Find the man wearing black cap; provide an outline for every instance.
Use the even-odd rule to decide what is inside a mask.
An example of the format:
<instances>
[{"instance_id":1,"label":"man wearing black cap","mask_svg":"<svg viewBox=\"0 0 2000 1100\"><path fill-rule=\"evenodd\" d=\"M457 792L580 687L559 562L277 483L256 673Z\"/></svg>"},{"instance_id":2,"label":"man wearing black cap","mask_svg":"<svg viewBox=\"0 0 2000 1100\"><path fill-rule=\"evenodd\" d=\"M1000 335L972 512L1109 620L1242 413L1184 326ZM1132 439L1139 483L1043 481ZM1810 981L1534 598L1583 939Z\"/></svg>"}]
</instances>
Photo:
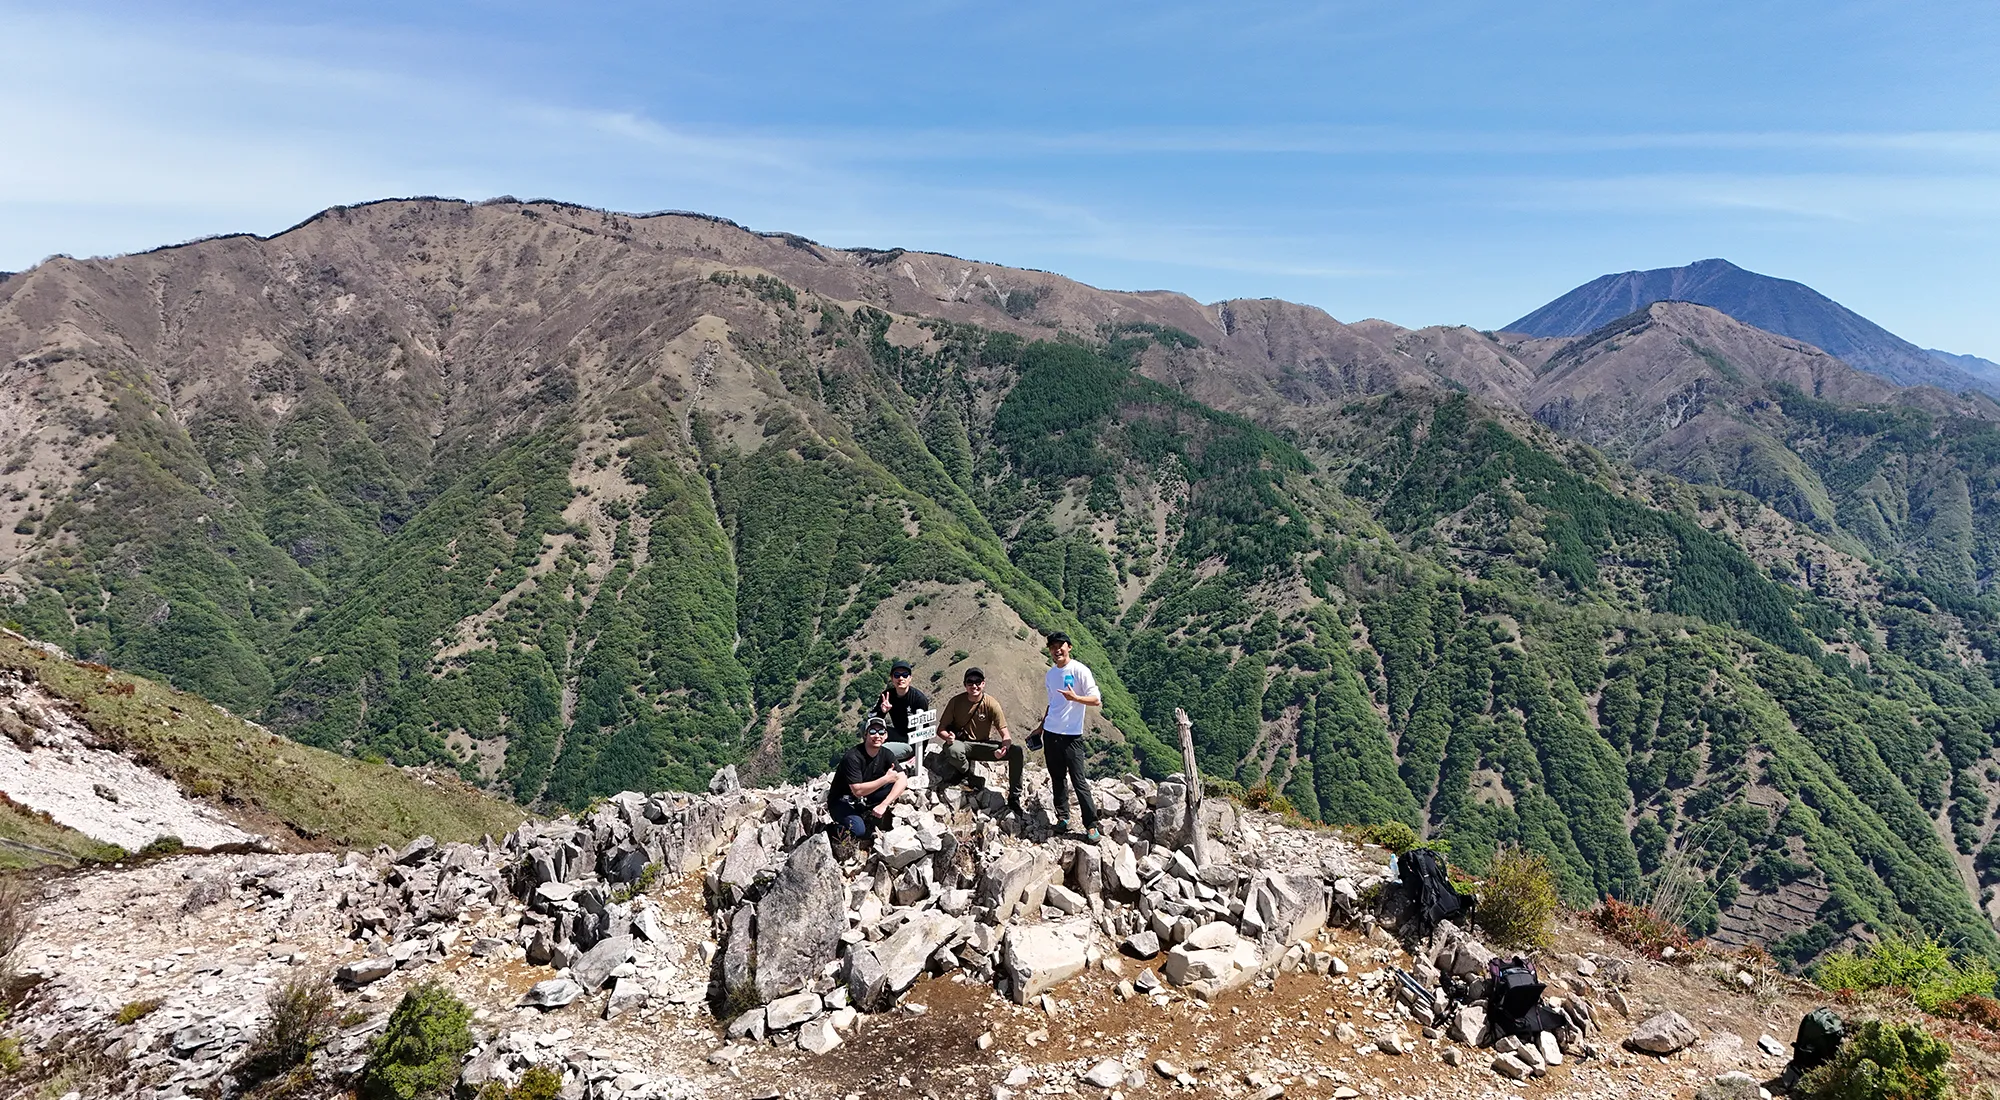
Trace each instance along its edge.
<instances>
[{"instance_id":1,"label":"man wearing black cap","mask_svg":"<svg viewBox=\"0 0 2000 1100\"><path fill-rule=\"evenodd\" d=\"M878 715L867 720L861 742L846 752L836 766L828 792L828 806L833 820L857 840L866 840L875 830L893 827L892 806L907 790L907 782L903 774L892 766L892 758L886 747L887 725Z\"/></svg>"},{"instance_id":2,"label":"man wearing black cap","mask_svg":"<svg viewBox=\"0 0 2000 1100\"><path fill-rule=\"evenodd\" d=\"M963 674L964 691L949 701L939 718L936 739L944 745L932 768L947 784L963 780L976 790L985 784L973 771L974 762L1002 760L1007 761L1009 778L1008 810L1019 815L1025 755L1021 746L1014 744L1002 709L998 701L985 694L983 670L972 666Z\"/></svg>"},{"instance_id":3,"label":"man wearing black cap","mask_svg":"<svg viewBox=\"0 0 2000 1100\"><path fill-rule=\"evenodd\" d=\"M912 669L909 662L899 659L892 664L889 686L880 696L874 712L888 722L888 740L885 747L897 764L910 759L915 752L910 740L910 720L912 714L930 709L931 703L927 694L912 685Z\"/></svg>"},{"instance_id":4,"label":"man wearing black cap","mask_svg":"<svg viewBox=\"0 0 2000 1100\"><path fill-rule=\"evenodd\" d=\"M1069 831L1068 786L1074 785L1088 840L1094 843L1099 839L1098 815L1085 770L1083 742L1090 707L1102 706L1093 672L1071 656L1072 642L1065 633L1057 632L1047 635L1047 649L1053 665L1044 676L1048 705L1040 724L1047 766L1050 772L1058 833Z\"/></svg>"}]
</instances>

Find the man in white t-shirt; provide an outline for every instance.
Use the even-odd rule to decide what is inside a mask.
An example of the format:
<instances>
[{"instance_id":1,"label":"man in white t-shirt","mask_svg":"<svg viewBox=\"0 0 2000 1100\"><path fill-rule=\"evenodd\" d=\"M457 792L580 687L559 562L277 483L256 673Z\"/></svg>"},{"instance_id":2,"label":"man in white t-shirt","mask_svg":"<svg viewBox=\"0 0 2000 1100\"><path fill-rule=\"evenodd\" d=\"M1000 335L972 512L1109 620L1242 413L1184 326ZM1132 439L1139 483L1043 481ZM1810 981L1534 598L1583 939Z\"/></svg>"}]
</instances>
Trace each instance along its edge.
<instances>
[{"instance_id":1,"label":"man in white t-shirt","mask_svg":"<svg viewBox=\"0 0 2000 1100\"><path fill-rule=\"evenodd\" d=\"M1089 707L1101 706L1101 698L1091 670L1070 656L1072 645L1067 635L1058 631L1047 636L1047 648L1053 664L1044 678L1048 704L1041 723L1046 763L1051 774L1057 832L1069 832L1068 788L1073 781L1088 841L1099 840L1098 815L1084 768L1083 734L1086 728Z\"/></svg>"}]
</instances>

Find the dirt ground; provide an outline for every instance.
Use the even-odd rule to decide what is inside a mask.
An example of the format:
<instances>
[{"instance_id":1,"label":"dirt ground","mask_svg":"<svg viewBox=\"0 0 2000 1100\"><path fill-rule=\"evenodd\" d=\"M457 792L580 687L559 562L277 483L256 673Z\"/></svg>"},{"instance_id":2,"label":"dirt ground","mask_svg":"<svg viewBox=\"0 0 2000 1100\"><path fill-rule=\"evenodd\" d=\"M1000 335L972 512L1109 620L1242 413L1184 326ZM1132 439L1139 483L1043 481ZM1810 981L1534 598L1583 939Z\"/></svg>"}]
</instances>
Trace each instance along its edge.
<instances>
[{"instance_id":1,"label":"dirt ground","mask_svg":"<svg viewBox=\"0 0 2000 1100\"><path fill-rule=\"evenodd\" d=\"M925 1010L867 1018L857 1036L823 1057L766 1048L734 1062L735 1084L710 1085L716 1096L826 1100L845 1097L986 1097L1020 1065L1038 1071L1014 1095L1110 1095L1077 1079L1106 1057L1144 1068L1145 1086L1118 1090L1130 1095L1250 1096L1275 1083L1286 1097L1465 1098L1503 1097L1687 1097L1725 1071L1742 1069L1765 1081L1777 1077L1787 1058L1759 1051L1760 1035L1789 1045L1800 1017L1827 997L1807 984L1726 956L1699 956L1683 965L1642 962L1624 989L1630 1019L1595 997L1607 1057L1566 1060L1542 1078L1514 1084L1490 1070L1491 1052L1463 1049L1460 1067L1443 1061L1448 1039L1421 1039L1414 1023L1400 1021L1414 1047L1402 1057L1379 1053L1372 1040L1390 1003L1362 996L1354 977L1379 966L1410 963L1401 949L1364 942L1350 930L1329 931L1323 941L1351 967L1347 980L1307 974L1282 975L1266 988L1251 986L1229 992L1211 1004L1173 994L1119 1000L1113 991L1119 976L1097 969L1057 988L1053 1013L1004 1001L985 985L951 976L919 983L905 1000ZM1618 1045L1640 1019L1665 1008L1684 1014L1703 1035L1698 1044L1668 1059L1630 1054ZM1595 953L1642 961L1591 926L1569 923L1540 965L1552 996L1567 993L1561 957ZM2000 1036L1944 1023L1960 1051L1966 1095L1994 1077ZM1194 1087L1176 1086L1150 1067L1159 1059L1194 1074ZM1349 1043L1336 1037L1341 1022L1359 1032ZM1899 1006L1883 1002L1872 1009L1893 1016ZM1123 959L1124 976L1135 975L1141 965Z\"/></svg>"}]
</instances>

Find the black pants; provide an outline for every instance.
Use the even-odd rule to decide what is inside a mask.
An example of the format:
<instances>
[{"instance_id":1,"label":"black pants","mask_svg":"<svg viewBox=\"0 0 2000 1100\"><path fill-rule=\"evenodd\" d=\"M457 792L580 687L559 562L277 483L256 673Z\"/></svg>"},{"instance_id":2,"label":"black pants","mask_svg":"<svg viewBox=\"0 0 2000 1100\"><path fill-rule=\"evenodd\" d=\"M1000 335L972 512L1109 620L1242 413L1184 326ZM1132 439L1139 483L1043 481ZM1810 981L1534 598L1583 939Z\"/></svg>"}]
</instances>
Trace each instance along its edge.
<instances>
[{"instance_id":1,"label":"black pants","mask_svg":"<svg viewBox=\"0 0 2000 1100\"><path fill-rule=\"evenodd\" d=\"M1044 732L1045 759L1051 775L1055 817L1060 822L1068 820L1068 788L1073 779L1085 829L1096 826L1098 814L1084 769L1085 752L1080 735L1064 735Z\"/></svg>"}]
</instances>

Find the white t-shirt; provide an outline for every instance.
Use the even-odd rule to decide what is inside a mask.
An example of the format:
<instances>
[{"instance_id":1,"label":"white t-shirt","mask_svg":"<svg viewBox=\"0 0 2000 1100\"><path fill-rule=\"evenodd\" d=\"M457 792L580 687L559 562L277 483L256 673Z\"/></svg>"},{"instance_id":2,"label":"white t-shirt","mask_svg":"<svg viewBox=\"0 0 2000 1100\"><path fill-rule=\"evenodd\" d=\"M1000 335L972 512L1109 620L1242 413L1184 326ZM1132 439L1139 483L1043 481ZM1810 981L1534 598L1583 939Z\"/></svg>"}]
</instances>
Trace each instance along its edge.
<instances>
[{"instance_id":1,"label":"white t-shirt","mask_svg":"<svg viewBox=\"0 0 2000 1100\"><path fill-rule=\"evenodd\" d=\"M1091 697L1098 696L1097 686L1090 670L1078 660L1071 658L1065 666L1051 666L1044 677L1049 712L1043 726L1046 732L1056 734L1079 735L1084 734L1088 707L1071 701L1061 694L1061 689L1067 687L1076 694Z\"/></svg>"}]
</instances>

